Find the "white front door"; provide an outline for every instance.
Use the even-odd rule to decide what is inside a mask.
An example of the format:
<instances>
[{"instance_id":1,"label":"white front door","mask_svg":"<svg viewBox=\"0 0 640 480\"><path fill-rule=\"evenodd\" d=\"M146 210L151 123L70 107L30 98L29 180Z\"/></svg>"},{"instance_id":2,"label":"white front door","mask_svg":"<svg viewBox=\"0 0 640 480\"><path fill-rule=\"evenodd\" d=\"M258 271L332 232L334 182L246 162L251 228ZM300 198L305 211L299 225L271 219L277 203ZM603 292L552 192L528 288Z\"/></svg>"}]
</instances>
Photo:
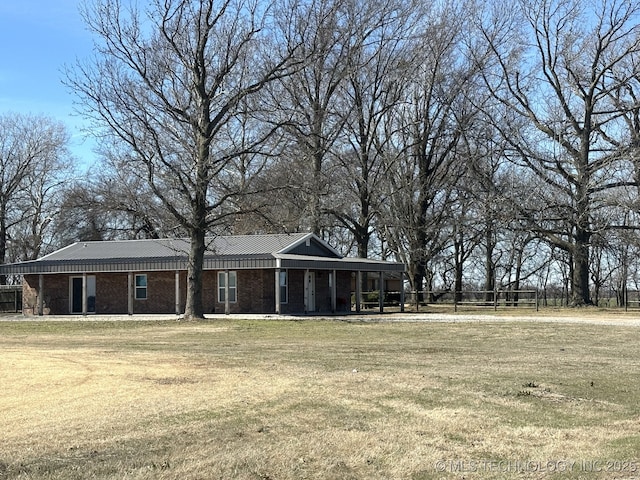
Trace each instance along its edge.
<instances>
[{"instance_id":1,"label":"white front door","mask_svg":"<svg viewBox=\"0 0 640 480\"><path fill-rule=\"evenodd\" d=\"M314 312L316 309L316 303L315 272L307 272L306 278L305 291L306 299L305 303L307 312Z\"/></svg>"}]
</instances>

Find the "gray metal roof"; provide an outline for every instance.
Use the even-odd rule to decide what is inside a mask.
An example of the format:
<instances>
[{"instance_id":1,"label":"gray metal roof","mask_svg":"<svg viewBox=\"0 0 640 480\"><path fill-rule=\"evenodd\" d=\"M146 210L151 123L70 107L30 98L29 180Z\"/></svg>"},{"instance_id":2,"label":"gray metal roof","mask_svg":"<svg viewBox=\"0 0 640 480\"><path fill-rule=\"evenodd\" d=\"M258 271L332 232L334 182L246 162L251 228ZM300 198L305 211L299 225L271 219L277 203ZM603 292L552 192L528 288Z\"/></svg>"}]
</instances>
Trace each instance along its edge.
<instances>
[{"instance_id":1,"label":"gray metal roof","mask_svg":"<svg viewBox=\"0 0 640 480\"><path fill-rule=\"evenodd\" d=\"M91 260L136 259L165 259L187 257L190 245L189 240L184 238L177 239L156 239L99 241L77 242L43 257L39 261ZM285 250L311 235L307 233L291 234L221 236L206 239L207 248L206 257L217 256L271 255Z\"/></svg>"},{"instance_id":2,"label":"gray metal roof","mask_svg":"<svg viewBox=\"0 0 640 480\"><path fill-rule=\"evenodd\" d=\"M205 269L238 269L289 268L347 269L357 271L404 271L404 265L395 263L353 258L345 260L331 247L315 235L308 233L289 234L221 236L207 239L207 250L205 254ZM129 240L77 242L34 261L0 265L0 274L70 273L186 270L189 247L189 239L150 239L146 240Z\"/></svg>"}]
</instances>

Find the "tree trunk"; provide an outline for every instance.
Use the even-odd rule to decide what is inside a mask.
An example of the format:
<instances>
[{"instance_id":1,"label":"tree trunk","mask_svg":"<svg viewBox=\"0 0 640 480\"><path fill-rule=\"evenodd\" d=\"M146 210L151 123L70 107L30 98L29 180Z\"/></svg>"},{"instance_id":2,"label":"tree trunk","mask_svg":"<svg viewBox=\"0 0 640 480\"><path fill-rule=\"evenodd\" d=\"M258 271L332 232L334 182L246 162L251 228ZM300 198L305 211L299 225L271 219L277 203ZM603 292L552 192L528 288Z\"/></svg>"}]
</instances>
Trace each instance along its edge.
<instances>
[{"instance_id":1,"label":"tree trunk","mask_svg":"<svg viewBox=\"0 0 640 480\"><path fill-rule=\"evenodd\" d=\"M415 270L413 276L413 287L416 292L416 300L421 303L424 299L423 285L425 276L425 269L423 264L419 264L415 266Z\"/></svg>"},{"instance_id":2,"label":"tree trunk","mask_svg":"<svg viewBox=\"0 0 640 480\"><path fill-rule=\"evenodd\" d=\"M628 264L627 250L625 247L625 252L622 259L622 273L618 282L616 295L617 299L617 307L627 307L627 300L626 296L627 288Z\"/></svg>"},{"instance_id":3,"label":"tree trunk","mask_svg":"<svg viewBox=\"0 0 640 480\"><path fill-rule=\"evenodd\" d=\"M518 251L515 273L515 276L512 289L513 289L513 293L512 297L513 307L518 306L519 298L519 294L522 271L523 256L524 248L524 244Z\"/></svg>"},{"instance_id":4,"label":"tree trunk","mask_svg":"<svg viewBox=\"0 0 640 480\"><path fill-rule=\"evenodd\" d=\"M495 269L495 263L493 260L493 254L495 246L493 226L489 225L486 231L486 240L485 263L486 273L484 289L485 289L485 301L489 302L494 300L495 282L496 278Z\"/></svg>"},{"instance_id":5,"label":"tree trunk","mask_svg":"<svg viewBox=\"0 0 640 480\"><path fill-rule=\"evenodd\" d=\"M369 236L357 236L357 240L358 258L367 258L368 252ZM361 277L360 291L365 293L368 289L368 276L367 272L362 272ZM358 298L357 301L361 301Z\"/></svg>"},{"instance_id":6,"label":"tree trunk","mask_svg":"<svg viewBox=\"0 0 640 480\"><path fill-rule=\"evenodd\" d=\"M188 320L200 319L204 318L204 313L202 293L203 289L203 273L205 246L205 229L198 229L191 232L189 257L187 275L187 281L186 304L184 318Z\"/></svg>"},{"instance_id":7,"label":"tree trunk","mask_svg":"<svg viewBox=\"0 0 640 480\"><path fill-rule=\"evenodd\" d=\"M462 233L458 233L454 240L455 275L454 286L455 301L457 302L461 301L462 297L463 271L463 267L465 255L464 248L464 239Z\"/></svg>"},{"instance_id":8,"label":"tree trunk","mask_svg":"<svg viewBox=\"0 0 640 480\"><path fill-rule=\"evenodd\" d=\"M0 264L6 263L7 247L7 239L6 216L6 209L4 203L0 207ZM7 278L5 275L0 275L0 284L6 284Z\"/></svg>"},{"instance_id":9,"label":"tree trunk","mask_svg":"<svg viewBox=\"0 0 640 480\"><path fill-rule=\"evenodd\" d=\"M572 257L573 262L572 275L572 285L571 306L583 306L592 304L589 288L589 233L583 230L579 230L576 236L575 248Z\"/></svg>"},{"instance_id":10,"label":"tree trunk","mask_svg":"<svg viewBox=\"0 0 640 480\"><path fill-rule=\"evenodd\" d=\"M409 271L412 275L411 279L412 287L416 293L416 302L419 303L423 302L424 298L423 287L426 274L426 260L424 257L424 245L426 241L426 236L423 231L418 231L416 235L416 243L412 245L412 252L414 252L410 258L411 264Z\"/></svg>"},{"instance_id":11,"label":"tree trunk","mask_svg":"<svg viewBox=\"0 0 640 480\"><path fill-rule=\"evenodd\" d=\"M0 263L2 264L6 263L7 241L6 215L6 209L4 203L0 207Z\"/></svg>"},{"instance_id":12,"label":"tree trunk","mask_svg":"<svg viewBox=\"0 0 640 480\"><path fill-rule=\"evenodd\" d=\"M209 185L208 171L207 167L209 160L209 141L205 138L201 138L198 150L198 158L196 172L195 193L192 205L192 227L190 231L190 247L187 276L187 289L185 313L185 319L190 320L204 318L203 300L202 296L203 288L203 278L204 256L206 248L205 240L207 231L207 193Z\"/></svg>"}]
</instances>

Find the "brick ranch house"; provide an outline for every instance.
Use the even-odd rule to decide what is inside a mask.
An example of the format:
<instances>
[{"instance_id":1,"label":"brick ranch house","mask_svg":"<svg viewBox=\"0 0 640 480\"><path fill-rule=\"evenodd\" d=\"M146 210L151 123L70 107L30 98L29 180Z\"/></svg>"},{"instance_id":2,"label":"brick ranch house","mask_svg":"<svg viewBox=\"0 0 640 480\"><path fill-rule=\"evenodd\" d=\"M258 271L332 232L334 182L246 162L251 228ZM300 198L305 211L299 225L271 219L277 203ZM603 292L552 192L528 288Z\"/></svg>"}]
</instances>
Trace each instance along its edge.
<instances>
[{"instance_id":1,"label":"brick ranch house","mask_svg":"<svg viewBox=\"0 0 640 480\"><path fill-rule=\"evenodd\" d=\"M345 258L320 238L310 233L293 234L221 236L209 239L205 257L203 277L203 301L206 313L257 313L300 314L318 312L347 312L351 310L352 298L360 298L360 278L364 274L376 277L382 299L384 287L393 281L396 287L402 283L405 267L402 263L355 258ZM23 276L23 315L105 314L182 314L185 308L188 239L151 239L146 240L100 241L77 242L36 260L0 266L0 274ZM360 311L360 302L355 302L356 311Z\"/></svg>"}]
</instances>

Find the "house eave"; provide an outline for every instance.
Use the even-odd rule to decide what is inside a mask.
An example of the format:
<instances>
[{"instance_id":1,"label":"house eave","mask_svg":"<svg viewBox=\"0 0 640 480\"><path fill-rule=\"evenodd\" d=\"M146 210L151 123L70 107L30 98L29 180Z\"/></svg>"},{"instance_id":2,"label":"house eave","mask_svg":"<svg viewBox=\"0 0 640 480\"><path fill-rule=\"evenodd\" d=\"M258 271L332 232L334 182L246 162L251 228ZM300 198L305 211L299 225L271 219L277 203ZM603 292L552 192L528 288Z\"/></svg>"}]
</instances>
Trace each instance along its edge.
<instances>
[{"instance_id":1,"label":"house eave","mask_svg":"<svg viewBox=\"0 0 640 480\"><path fill-rule=\"evenodd\" d=\"M111 260L59 260L55 261L41 260L12 264L0 265L0 274L11 275L21 274L24 275L30 274L81 273L97 273L116 272L181 270L186 268L186 261L182 259L141 259L137 260L125 259L115 259Z\"/></svg>"},{"instance_id":2,"label":"house eave","mask_svg":"<svg viewBox=\"0 0 640 480\"><path fill-rule=\"evenodd\" d=\"M113 273L139 271L187 271L188 261L183 257L175 258L151 258L143 259L59 260L55 261L41 260L4 265L0 265L0 274L9 275L46 274L65 273L69 274L80 273ZM247 269L256 269L275 268L276 260L271 256L244 256L240 257L204 257L204 270Z\"/></svg>"},{"instance_id":3,"label":"house eave","mask_svg":"<svg viewBox=\"0 0 640 480\"><path fill-rule=\"evenodd\" d=\"M320 270L331 270L373 272L406 272L406 267L404 264L400 263L358 258L338 258L316 257L305 256L286 254L277 254L275 255L280 261L281 268Z\"/></svg>"}]
</instances>

